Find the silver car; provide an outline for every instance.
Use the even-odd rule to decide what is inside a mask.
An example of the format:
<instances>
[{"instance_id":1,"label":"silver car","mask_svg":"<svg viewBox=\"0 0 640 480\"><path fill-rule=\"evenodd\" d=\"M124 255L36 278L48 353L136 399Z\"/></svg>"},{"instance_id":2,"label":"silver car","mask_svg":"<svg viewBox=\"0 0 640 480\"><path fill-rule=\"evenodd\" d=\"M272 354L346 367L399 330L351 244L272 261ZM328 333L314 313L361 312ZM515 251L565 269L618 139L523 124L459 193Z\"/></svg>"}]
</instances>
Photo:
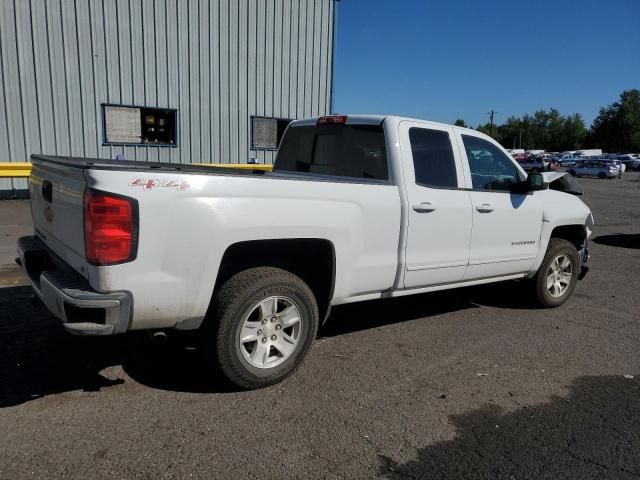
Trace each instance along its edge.
<instances>
[{"instance_id":1,"label":"silver car","mask_svg":"<svg viewBox=\"0 0 640 480\"><path fill-rule=\"evenodd\" d=\"M599 178L612 178L619 177L621 174L620 166L615 164L613 161L601 160L584 160L579 162L578 162L572 167L568 171L569 174L575 177L592 176Z\"/></svg>"}]
</instances>

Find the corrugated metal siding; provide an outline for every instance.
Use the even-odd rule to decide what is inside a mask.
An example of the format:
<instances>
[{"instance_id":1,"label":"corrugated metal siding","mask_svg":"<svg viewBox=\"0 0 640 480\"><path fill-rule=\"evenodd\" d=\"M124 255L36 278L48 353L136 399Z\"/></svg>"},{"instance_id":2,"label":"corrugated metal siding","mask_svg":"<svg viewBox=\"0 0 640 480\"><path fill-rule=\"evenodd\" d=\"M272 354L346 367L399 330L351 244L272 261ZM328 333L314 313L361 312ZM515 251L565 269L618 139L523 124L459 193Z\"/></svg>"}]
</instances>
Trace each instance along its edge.
<instances>
[{"instance_id":1,"label":"corrugated metal siding","mask_svg":"<svg viewBox=\"0 0 640 480\"><path fill-rule=\"evenodd\" d=\"M250 115L296 118L326 114L330 107L334 0L0 0L0 161L24 161L33 153L111 158L122 152L130 159L184 163L219 162L244 163L252 156L265 163L273 163L274 151L250 151ZM128 146L103 146L102 103L178 108L178 147ZM27 188L25 180L0 180L0 190Z\"/></svg>"}]
</instances>

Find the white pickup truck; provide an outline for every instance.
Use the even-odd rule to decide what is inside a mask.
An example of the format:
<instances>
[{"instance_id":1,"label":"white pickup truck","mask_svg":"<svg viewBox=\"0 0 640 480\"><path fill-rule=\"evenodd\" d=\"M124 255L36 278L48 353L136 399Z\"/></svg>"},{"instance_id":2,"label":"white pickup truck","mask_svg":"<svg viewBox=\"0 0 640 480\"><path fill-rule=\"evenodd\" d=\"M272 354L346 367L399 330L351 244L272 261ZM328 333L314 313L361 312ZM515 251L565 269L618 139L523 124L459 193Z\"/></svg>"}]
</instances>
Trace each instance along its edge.
<instances>
[{"instance_id":1,"label":"white pickup truck","mask_svg":"<svg viewBox=\"0 0 640 480\"><path fill-rule=\"evenodd\" d=\"M587 240L593 228L593 217L586 205L575 195L566 192L576 180L558 173L527 175L496 141L476 131L432 122L389 116L352 115L323 117L292 122L285 134L272 172L212 168L206 166L35 156L29 186L35 235L19 239L17 260L28 274L36 293L72 334L104 335L142 329L197 329L208 356L239 387L256 388L279 382L299 365L332 305L518 279L543 308L564 304L588 266Z\"/></svg>"}]
</instances>

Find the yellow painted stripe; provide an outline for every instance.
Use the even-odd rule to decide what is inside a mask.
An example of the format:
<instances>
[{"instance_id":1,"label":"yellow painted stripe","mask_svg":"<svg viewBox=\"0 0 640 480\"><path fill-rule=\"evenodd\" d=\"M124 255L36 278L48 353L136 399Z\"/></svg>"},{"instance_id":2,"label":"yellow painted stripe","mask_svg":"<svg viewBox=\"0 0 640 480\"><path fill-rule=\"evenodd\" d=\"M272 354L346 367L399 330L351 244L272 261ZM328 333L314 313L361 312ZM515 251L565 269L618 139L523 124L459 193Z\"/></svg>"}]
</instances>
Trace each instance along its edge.
<instances>
[{"instance_id":1,"label":"yellow painted stripe","mask_svg":"<svg viewBox=\"0 0 640 480\"><path fill-rule=\"evenodd\" d=\"M31 172L31 164L28 162L0 162L0 178L29 177ZM249 170L272 171L272 165L268 164L221 164L195 164L197 165L229 168Z\"/></svg>"},{"instance_id":2,"label":"yellow painted stripe","mask_svg":"<svg viewBox=\"0 0 640 480\"><path fill-rule=\"evenodd\" d=\"M219 164L193 164L198 165L215 167L234 168L238 169L255 170L268 171L272 171L273 166L270 164L223 164L217 163Z\"/></svg>"}]
</instances>

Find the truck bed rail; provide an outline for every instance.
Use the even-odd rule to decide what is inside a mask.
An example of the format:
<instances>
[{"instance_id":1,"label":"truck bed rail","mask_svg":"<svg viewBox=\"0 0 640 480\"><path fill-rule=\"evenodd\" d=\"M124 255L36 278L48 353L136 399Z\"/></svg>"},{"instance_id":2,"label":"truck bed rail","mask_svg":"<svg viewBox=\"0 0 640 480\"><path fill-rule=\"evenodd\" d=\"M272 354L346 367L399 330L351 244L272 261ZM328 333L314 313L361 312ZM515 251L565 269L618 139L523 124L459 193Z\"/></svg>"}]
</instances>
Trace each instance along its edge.
<instances>
[{"instance_id":1,"label":"truck bed rail","mask_svg":"<svg viewBox=\"0 0 640 480\"><path fill-rule=\"evenodd\" d=\"M30 176L31 172L31 162L0 162L0 178L26 178ZM214 163L210 164L195 164L200 166L230 168L244 170L249 170L272 171L273 166L270 164L229 164Z\"/></svg>"}]
</instances>

